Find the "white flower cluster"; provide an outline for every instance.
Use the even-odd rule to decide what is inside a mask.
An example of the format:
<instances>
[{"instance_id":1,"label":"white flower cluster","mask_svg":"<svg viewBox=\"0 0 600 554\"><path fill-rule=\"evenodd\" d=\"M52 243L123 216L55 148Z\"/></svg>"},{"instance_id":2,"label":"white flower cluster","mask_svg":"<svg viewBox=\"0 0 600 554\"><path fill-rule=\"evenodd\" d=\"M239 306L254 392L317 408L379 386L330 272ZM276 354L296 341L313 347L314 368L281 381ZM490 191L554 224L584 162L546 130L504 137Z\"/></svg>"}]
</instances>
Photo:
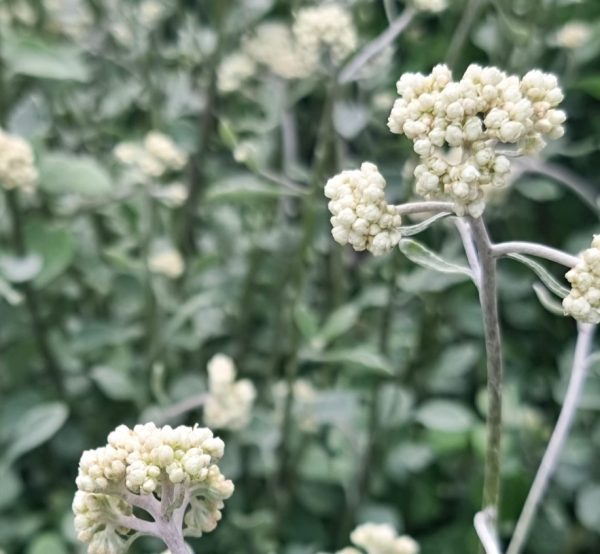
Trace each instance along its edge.
<instances>
[{"instance_id":1,"label":"white flower cluster","mask_svg":"<svg viewBox=\"0 0 600 554\"><path fill-rule=\"evenodd\" d=\"M414 149L422 162L415 168L416 192L426 198L449 199L455 202L458 215L469 214L477 218L485 209L485 195L488 190L505 185L510 169L509 159L495 150L498 144L514 144L515 154L539 151L545 144L543 138L558 139L564 134L565 113L555 108L564 98L555 76L536 70L530 71L521 79L507 74L494 67L469 66L459 82L453 81L451 71L444 65L438 65L427 75L408 73L403 75L397 83L397 91L400 96L395 102L388 120L388 126L393 133L404 134L414 142ZM446 154L447 148L458 154L458 161Z\"/></svg>"},{"instance_id":2,"label":"white flower cluster","mask_svg":"<svg viewBox=\"0 0 600 554\"><path fill-rule=\"evenodd\" d=\"M364 551L368 554L418 554L420 549L418 543L413 539L407 535L398 536L394 528L388 524L365 523L357 527L351 534L351 542L362 550L352 547L348 547L335 553L338 554L360 554Z\"/></svg>"},{"instance_id":3,"label":"white flower cluster","mask_svg":"<svg viewBox=\"0 0 600 554\"><path fill-rule=\"evenodd\" d=\"M413 0L413 4L417 10L426 11L437 13L444 11L447 7L447 0Z\"/></svg>"},{"instance_id":4,"label":"white flower cluster","mask_svg":"<svg viewBox=\"0 0 600 554\"><path fill-rule=\"evenodd\" d=\"M579 48L588 42L592 35L592 27L588 24L582 21L570 21L561 27L557 32L554 38L556 45L562 48L569 49L574 49Z\"/></svg>"},{"instance_id":5,"label":"white flower cluster","mask_svg":"<svg viewBox=\"0 0 600 554\"><path fill-rule=\"evenodd\" d=\"M384 177L379 173L377 166L365 161L359 170L347 170L329 179L324 190L325 196L331 199L328 205L331 214L332 234L334 239L342 245L349 244L357 251L368 250L375 255L381 255L389 251L397 245L401 238L400 230L401 218L397 213L395 207L386 203L384 192L386 184Z\"/></svg>"},{"instance_id":6,"label":"white flower cluster","mask_svg":"<svg viewBox=\"0 0 600 554\"><path fill-rule=\"evenodd\" d=\"M563 301L563 307L566 315L569 315L580 321L595 324L600 323L600 235L595 235L590 248L584 251L578 264L566 273L566 277L572 286L570 293Z\"/></svg>"},{"instance_id":7,"label":"white flower cluster","mask_svg":"<svg viewBox=\"0 0 600 554\"><path fill-rule=\"evenodd\" d=\"M246 80L253 76L256 70L256 64L253 58L243 52L236 52L226 57L219 66L217 76L217 86L220 91L224 93L230 93L239 90L243 85Z\"/></svg>"},{"instance_id":8,"label":"white flower cluster","mask_svg":"<svg viewBox=\"0 0 600 554\"><path fill-rule=\"evenodd\" d=\"M133 167L141 171L144 175L156 178L160 177L168 171L178 171L184 168L187 161L187 154L178 147L170 137L157 131L151 131L145 137L142 145L131 142L124 142L117 145L114 150L114 154L118 161L125 165Z\"/></svg>"},{"instance_id":9,"label":"white flower cluster","mask_svg":"<svg viewBox=\"0 0 600 554\"><path fill-rule=\"evenodd\" d=\"M34 156L30 144L23 139L19 137L6 133L0 129L0 185L7 189L20 188L27 191L31 191L34 187L38 177L38 173L34 165Z\"/></svg>"},{"instance_id":10,"label":"white flower cluster","mask_svg":"<svg viewBox=\"0 0 600 554\"><path fill-rule=\"evenodd\" d=\"M284 79L295 79L305 77L311 73L314 68L299 50L291 31L285 24L277 22L270 22L259 25L251 36L247 37L244 41L244 50L256 63L266 66L274 74Z\"/></svg>"},{"instance_id":11,"label":"white flower cluster","mask_svg":"<svg viewBox=\"0 0 600 554\"><path fill-rule=\"evenodd\" d=\"M199 533L213 530L220 519L224 500L230 497L233 492L233 483L223 477L217 464L224 452L224 443L207 428L181 426L174 428L167 426L159 428L153 423L137 425L132 429L122 424L109 434L107 446L84 452L80 460L78 476L76 482L78 489L73 504L76 531L79 540L89 544L88 550L89 554L102 554L120 552L117 548L129 531L122 517L133 513L127 495L155 495L160 498L165 487L174 487L174 498L186 491L190 496L190 509L185 516L185 521L190 531Z\"/></svg>"},{"instance_id":12,"label":"white flower cluster","mask_svg":"<svg viewBox=\"0 0 600 554\"><path fill-rule=\"evenodd\" d=\"M256 395L255 387L249 379L235 380L236 370L232 359L222 354L217 354L208 362L209 388L209 395L204 406L204 422L211 427L223 429L240 430L247 426L251 419L252 409Z\"/></svg>"},{"instance_id":13,"label":"white flower cluster","mask_svg":"<svg viewBox=\"0 0 600 554\"><path fill-rule=\"evenodd\" d=\"M329 60L336 66L356 49L358 43L356 30L350 12L338 4L326 4L319 6L303 8L297 14L293 27L293 31L299 48L310 64L317 67L320 60L324 58Z\"/></svg>"},{"instance_id":14,"label":"white flower cluster","mask_svg":"<svg viewBox=\"0 0 600 554\"><path fill-rule=\"evenodd\" d=\"M175 279L179 277L183 274L185 267L185 263L183 258L177 250L171 247L163 246L152 253L148 260L148 266L150 271L164 275L171 279Z\"/></svg>"}]
</instances>

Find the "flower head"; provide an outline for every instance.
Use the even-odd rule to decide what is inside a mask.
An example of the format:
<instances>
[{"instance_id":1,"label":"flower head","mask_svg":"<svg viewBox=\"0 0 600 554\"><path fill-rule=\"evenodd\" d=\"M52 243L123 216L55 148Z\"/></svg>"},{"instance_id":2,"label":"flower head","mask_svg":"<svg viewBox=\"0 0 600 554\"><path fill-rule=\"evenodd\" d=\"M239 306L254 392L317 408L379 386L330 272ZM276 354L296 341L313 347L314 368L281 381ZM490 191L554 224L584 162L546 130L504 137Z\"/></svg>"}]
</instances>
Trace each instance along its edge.
<instances>
[{"instance_id":1,"label":"flower head","mask_svg":"<svg viewBox=\"0 0 600 554\"><path fill-rule=\"evenodd\" d=\"M240 89L243 85L245 81L254 75L256 68L255 62L250 56L243 52L236 52L226 57L221 63L218 69L217 80L217 85L219 90L224 93L229 93Z\"/></svg>"},{"instance_id":2,"label":"flower head","mask_svg":"<svg viewBox=\"0 0 600 554\"><path fill-rule=\"evenodd\" d=\"M181 426L174 428L167 426L159 428L153 422L129 428L123 424L109 434L107 446L83 452L76 481L78 490L72 505L78 539L88 544L89 554L119 554L125 551L124 546L132 530L145 532L159 536L163 525L170 523L181 526L180 521L184 514L188 532L196 534L213 530L220 518L224 500L233 494L233 484L222 475L217 464L224 452L224 443L207 428ZM133 505L146 509L155 519L156 529L150 533L151 523L133 516ZM158 510L164 502L172 502L159 524ZM171 521L163 521L167 512L173 513Z\"/></svg>"},{"instance_id":3,"label":"flower head","mask_svg":"<svg viewBox=\"0 0 600 554\"><path fill-rule=\"evenodd\" d=\"M336 66L356 49L358 40L356 30L350 13L343 7L337 4L326 4L320 6L303 8L298 12L293 28L294 35L301 51L311 65L316 67L321 59L328 59Z\"/></svg>"},{"instance_id":4,"label":"flower head","mask_svg":"<svg viewBox=\"0 0 600 554\"><path fill-rule=\"evenodd\" d=\"M247 426L250 420L252 408L256 395L255 387L250 380L246 379L235 380L236 370L232 359L222 354L217 354L208 362L209 388L209 395L204 406L204 417L206 424L217 429L225 428L239 430Z\"/></svg>"},{"instance_id":5,"label":"flower head","mask_svg":"<svg viewBox=\"0 0 600 554\"><path fill-rule=\"evenodd\" d=\"M380 255L389 251L397 245L401 238L400 233L401 217L396 212L394 207L386 203L384 192L386 182L374 164L365 161L359 170L347 170L329 179L325 187L325 196L331 199L328 206L331 213L332 235L339 244L350 244L356 251L368 250L375 255Z\"/></svg>"},{"instance_id":6,"label":"flower head","mask_svg":"<svg viewBox=\"0 0 600 554\"><path fill-rule=\"evenodd\" d=\"M454 200L459 215L467 213L477 218L484 211L486 191L505 185L511 168L508 158L497 150L497 145L505 145L516 154L532 152L544 148L544 138L557 139L564 134L563 124L566 119L565 112L555 109L564 97L555 76L536 70L530 71L521 79L507 74L494 67L469 66L460 81L454 81L450 70L444 65L437 65L428 76L417 73L405 73L397 83L397 91L400 96L395 102L388 120L388 126L393 133L403 134L413 141L413 147L421 162L415 169L416 192L427 198Z\"/></svg>"},{"instance_id":7,"label":"flower head","mask_svg":"<svg viewBox=\"0 0 600 554\"><path fill-rule=\"evenodd\" d=\"M579 48L587 43L592 34L592 28L588 23L581 21L570 21L561 27L557 32L555 36L555 42L559 47L567 49L574 49Z\"/></svg>"},{"instance_id":8,"label":"flower head","mask_svg":"<svg viewBox=\"0 0 600 554\"><path fill-rule=\"evenodd\" d=\"M563 307L566 315L569 315L582 322L596 324L600 323L600 235L595 235L590 248L585 250L581 255L579 263L573 268L567 272L566 277L572 287L570 293L563 301Z\"/></svg>"},{"instance_id":9,"label":"flower head","mask_svg":"<svg viewBox=\"0 0 600 554\"><path fill-rule=\"evenodd\" d=\"M38 173L35 167L33 151L29 143L19 137L6 133L0 129L0 185L7 189L20 188L26 190L32 190L36 183L38 177Z\"/></svg>"},{"instance_id":10,"label":"flower head","mask_svg":"<svg viewBox=\"0 0 600 554\"><path fill-rule=\"evenodd\" d=\"M314 68L310 61L303 56L296 43L289 27L282 23L276 22L268 22L258 26L252 35L246 38L244 42L244 51L257 63L265 66L274 74L284 79L295 79L305 77L311 73Z\"/></svg>"},{"instance_id":11,"label":"flower head","mask_svg":"<svg viewBox=\"0 0 600 554\"><path fill-rule=\"evenodd\" d=\"M131 142L122 142L115 147L113 152L116 159L122 164L134 168L149 177L158 178L162 176L168 171L181 171L187 162L187 154L177 146L169 136L157 131L151 131L146 135L142 144Z\"/></svg>"}]
</instances>

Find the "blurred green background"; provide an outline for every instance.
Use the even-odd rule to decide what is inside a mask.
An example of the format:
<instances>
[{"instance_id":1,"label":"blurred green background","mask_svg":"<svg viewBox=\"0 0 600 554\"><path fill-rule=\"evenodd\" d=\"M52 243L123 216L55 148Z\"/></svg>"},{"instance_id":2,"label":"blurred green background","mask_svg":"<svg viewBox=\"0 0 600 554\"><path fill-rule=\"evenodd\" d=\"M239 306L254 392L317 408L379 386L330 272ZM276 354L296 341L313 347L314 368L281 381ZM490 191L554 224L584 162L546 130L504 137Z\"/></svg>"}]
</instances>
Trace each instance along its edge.
<instances>
[{"instance_id":1,"label":"blurred green background","mask_svg":"<svg viewBox=\"0 0 600 554\"><path fill-rule=\"evenodd\" d=\"M248 52L248 41L260 24L277 21L291 29L297 10L320 2L269 0L0 0L0 127L32 143L40 176L36 192L16 194L26 253L15 251L15 210L5 189L0 199L0 553L55 554L85 551L75 541L70 507L79 456L84 449L102 446L114 426L145 421L203 424L201 407L177 414L185 400L206 392L206 362L217 352L232 356L240 376L254 381L258 394L249 426L239 431L217 430L227 445L222 470L237 485L218 530L191 542L196 552L309 554L346 547L350 530L360 521L388 522L419 540L423 554L477 552L472 520L480 505L483 473L485 359L477 292L464 273L440 274L414 264L398 251L379 259L334 244L322 189L327 178L369 159L388 179L388 201L412 199L411 142L388 132L386 123L399 75L447 61L457 76L472 62L521 74L534 67L556 73L566 94L567 136L545 149L541 158L516 162L513 182L485 212L494 240L534 240L574 253L587 246L598 227L598 150L600 146L600 3L596 0L450 0L446 11L417 13L404 33L351 83L332 87L337 69L328 63L304 77L286 80L259 63L246 75L225 73L229 56ZM502 534L509 538L560 409L574 342L575 323L547 311L533 293L534 275L512 261L500 264L500 294L506 369ZM526 549L530 554L597 554L600 550L600 365L592 368L577 420ZM153 175L118 161L114 147L126 141L139 145L152 129L168 135L189 160L185 167ZM358 51L407 8L401 1L345 0L358 32ZM445 219L418 238L449 259L464 265L457 229ZM585 21L587 36L577 45L564 43L564 24ZM292 412L285 418L281 389L299 380ZM160 543L140 539L133 552L161 552Z\"/></svg>"}]
</instances>

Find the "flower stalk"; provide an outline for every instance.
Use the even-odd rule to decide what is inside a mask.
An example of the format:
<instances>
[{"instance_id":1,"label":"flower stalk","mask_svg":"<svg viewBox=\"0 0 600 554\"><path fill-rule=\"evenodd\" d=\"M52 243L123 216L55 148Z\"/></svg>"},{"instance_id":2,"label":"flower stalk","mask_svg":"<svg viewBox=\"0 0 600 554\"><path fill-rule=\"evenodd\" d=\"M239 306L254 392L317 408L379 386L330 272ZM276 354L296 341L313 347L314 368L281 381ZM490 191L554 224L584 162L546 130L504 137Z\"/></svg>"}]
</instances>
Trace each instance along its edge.
<instances>
[{"instance_id":1,"label":"flower stalk","mask_svg":"<svg viewBox=\"0 0 600 554\"><path fill-rule=\"evenodd\" d=\"M492 245L482 218L470 218L469 223L481 266L479 294L483 316L487 361L487 389L488 401L487 424L487 439L483 497L483 508L493 507L498 515L500 497L501 469L502 404L502 390L503 368L499 319L497 299L496 264Z\"/></svg>"}]
</instances>

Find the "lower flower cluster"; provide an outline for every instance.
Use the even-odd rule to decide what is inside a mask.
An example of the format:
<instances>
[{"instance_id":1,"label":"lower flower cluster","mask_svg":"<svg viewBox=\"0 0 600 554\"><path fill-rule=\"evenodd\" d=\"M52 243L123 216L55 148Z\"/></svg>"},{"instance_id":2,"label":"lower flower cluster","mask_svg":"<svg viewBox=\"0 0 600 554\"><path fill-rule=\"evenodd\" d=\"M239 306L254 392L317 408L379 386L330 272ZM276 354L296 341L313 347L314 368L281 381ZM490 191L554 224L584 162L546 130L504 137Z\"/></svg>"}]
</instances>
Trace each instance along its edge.
<instances>
[{"instance_id":1,"label":"lower flower cluster","mask_svg":"<svg viewBox=\"0 0 600 554\"><path fill-rule=\"evenodd\" d=\"M153 423L137 425L132 429L122 424L109 434L107 446L83 452L76 481L78 490L73 503L78 540L88 543L88 553L120 553L130 530L128 516L132 515L132 504L144 507L153 503L173 502L172 508L185 511L189 501L189 510L184 514L188 532L196 535L213 530L220 519L224 501L233 493L233 483L223 476L217 464L224 452L224 443L207 428L181 426L174 428L167 426L159 428Z\"/></svg>"}]
</instances>

